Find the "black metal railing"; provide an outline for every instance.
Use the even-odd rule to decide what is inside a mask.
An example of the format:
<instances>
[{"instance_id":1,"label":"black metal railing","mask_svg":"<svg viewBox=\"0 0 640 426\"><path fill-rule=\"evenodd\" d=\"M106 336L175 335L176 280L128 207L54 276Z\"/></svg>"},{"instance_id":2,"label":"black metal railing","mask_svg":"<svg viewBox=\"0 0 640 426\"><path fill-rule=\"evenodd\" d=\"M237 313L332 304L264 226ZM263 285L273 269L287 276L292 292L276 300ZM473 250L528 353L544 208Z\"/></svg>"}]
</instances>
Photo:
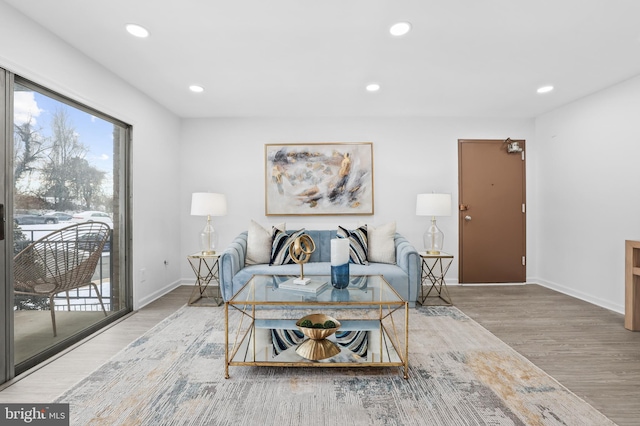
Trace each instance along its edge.
<instances>
[{"instance_id":1,"label":"black metal railing","mask_svg":"<svg viewBox=\"0 0 640 426\"><path fill-rule=\"evenodd\" d=\"M109 237L91 280L97 286L106 310L110 312L112 306L116 307L121 304L112 299L120 292L113 290L113 282L111 278L113 245L111 243L113 239L113 230L110 230ZM87 311L102 311L100 300L93 286L88 285L85 287L73 289L55 296L54 300L55 310ZM30 310L49 309L47 297L42 300L34 300L33 296L15 295L14 310ZM18 229L27 238L16 240L14 251L19 252L36 240L43 237L45 232L55 232L54 230L40 229ZM76 241L53 241L49 243L58 245L66 245L67 247L56 247L55 250L74 250L79 247L91 250L99 241L80 236ZM68 247L72 244L73 248Z\"/></svg>"}]
</instances>

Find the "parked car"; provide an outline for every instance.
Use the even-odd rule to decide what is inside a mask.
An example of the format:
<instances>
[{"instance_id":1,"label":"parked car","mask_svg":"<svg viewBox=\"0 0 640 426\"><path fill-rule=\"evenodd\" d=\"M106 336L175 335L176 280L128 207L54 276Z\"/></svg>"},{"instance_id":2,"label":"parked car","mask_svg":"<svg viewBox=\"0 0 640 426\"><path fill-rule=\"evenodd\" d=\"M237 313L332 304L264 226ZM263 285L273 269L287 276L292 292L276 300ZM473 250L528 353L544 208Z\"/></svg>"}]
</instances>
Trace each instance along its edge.
<instances>
[{"instance_id":1,"label":"parked car","mask_svg":"<svg viewBox=\"0 0 640 426\"><path fill-rule=\"evenodd\" d=\"M89 234L84 234L78 237L78 248L82 250L94 251L98 243L98 239L100 238L100 234L88 233ZM103 248L103 252L110 252L110 239L106 241L106 242Z\"/></svg>"},{"instance_id":2,"label":"parked car","mask_svg":"<svg viewBox=\"0 0 640 426\"><path fill-rule=\"evenodd\" d=\"M113 226L113 222L110 216L106 213L98 211L83 211L85 212L76 213L72 215L71 221L76 223L91 222L102 222L107 224L110 228Z\"/></svg>"},{"instance_id":3,"label":"parked car","mask_svg":"<svg viewBox=\"0 0 640 426\"><path fill-rule=\"evenodd\" d=\"M59 222L58 218L54 216L33 215L29 214L19 214L14 216L14 222L19 225L45 224L54 224Z\"/></svg>"},{"instance_id":4,"label":"parked car","mask_svg":"<svg viewBox=\"0 0 640 426\"><path fill-rule=\"evenodd\" d=\"M69 221L74 217L70 214L62 212L48 212L50 213L45 213L44 216L50 216L57 217L59 221Z\"/></svg>"}]
</instances>

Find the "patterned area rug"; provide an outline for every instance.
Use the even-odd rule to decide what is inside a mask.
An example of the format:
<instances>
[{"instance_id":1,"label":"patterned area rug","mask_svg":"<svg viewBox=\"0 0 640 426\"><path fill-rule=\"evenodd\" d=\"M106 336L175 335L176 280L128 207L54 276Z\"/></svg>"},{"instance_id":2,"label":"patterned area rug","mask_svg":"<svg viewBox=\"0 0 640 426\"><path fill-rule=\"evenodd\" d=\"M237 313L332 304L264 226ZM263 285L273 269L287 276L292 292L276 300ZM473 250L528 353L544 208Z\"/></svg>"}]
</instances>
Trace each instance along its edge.
<instances>
[{"instance_id":1,"label":"patterned area rug","mask_svg":"<svg viewBox=\"0 0 640 426\"><path fill-rule=\"evenodd\" d=\"M185 306L137 340L92 374L59 397L56 402L70 402L71 424L82 425L362 425L614 425L611 421L454 307L422 307L410 310L409 380L404 380L399 368L328 368L230 367L230 379L224 379L224 312L222 308L189 307Z\"/></svg>"}]
</instances>

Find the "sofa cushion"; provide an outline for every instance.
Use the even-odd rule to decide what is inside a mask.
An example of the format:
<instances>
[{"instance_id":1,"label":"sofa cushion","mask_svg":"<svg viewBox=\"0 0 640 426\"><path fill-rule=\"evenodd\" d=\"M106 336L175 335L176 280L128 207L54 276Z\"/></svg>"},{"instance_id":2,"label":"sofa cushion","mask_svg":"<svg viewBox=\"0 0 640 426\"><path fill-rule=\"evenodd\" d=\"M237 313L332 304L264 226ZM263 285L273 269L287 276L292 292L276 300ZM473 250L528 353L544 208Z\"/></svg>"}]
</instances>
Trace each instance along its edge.
<instances>
[{"instance_id":1,"label":"sofa cushion","mask_svg":"<svg viewBox=\"0 0 640 426\"><path fill-rule=\"evenodd\" d=\"M333 229L329 230L306 230L305 233L309 235L314 241L316 249L312 254L309 263L316 262L330 262L331 256L331 239L336 237L337 229Z\"/></svg>"},{"instance_id":2,"label":"sofa cushion","mask_svg":"<svg viewBox=\"0 0 640 426\"><path fill-rule=\"evenodd\" d=\"M368 265L368 248L367 227L366 226L361 226L354 230L348 230L342 226L338 226L337 235L338 238L345 238L349 240L349 262L355 264Z\"/></svg>"},{"instance_id":3,"label":"sofa cushion","mask_svg":"<svg viewBox=\"0 0 640 426\"><path fill-rule=\"evenodd\" d=\"M289 253L289 248L296 238L304 233L305 229L303 228L296 231L283 231L274 227L273 232L272 247L269 265L282 265L289 264L294 262Z\"/></svg>"},{"instance_id":4,"label":"sofa cushion","mask_svg":"<svg viewBox=\"0 0 640 426\"><path fill-rule=\"evenodd\" d=\"M273 228L276 228L284 231L286 224L281 222L270 229L266 229L262 226L253 220L251 220L249 226L248 231L246 255L245 263L248 265L255 264L265 264L270 262L270 259L272 247L272 232Z\"/></svg>"},{"instance_id":5,"label":"sofa cushion","mask_svg":"<svg viewBox=\"0 0 640 426\"><path fill-rule=\"evenodd\" d=\"M390 264L396 264L396 253L394 237L396 232L396 225L394 221L389 223L375 228L370 225L367 225L368 235L368 258L369 262L385 263Z\"/></svg>"}]
</instances>

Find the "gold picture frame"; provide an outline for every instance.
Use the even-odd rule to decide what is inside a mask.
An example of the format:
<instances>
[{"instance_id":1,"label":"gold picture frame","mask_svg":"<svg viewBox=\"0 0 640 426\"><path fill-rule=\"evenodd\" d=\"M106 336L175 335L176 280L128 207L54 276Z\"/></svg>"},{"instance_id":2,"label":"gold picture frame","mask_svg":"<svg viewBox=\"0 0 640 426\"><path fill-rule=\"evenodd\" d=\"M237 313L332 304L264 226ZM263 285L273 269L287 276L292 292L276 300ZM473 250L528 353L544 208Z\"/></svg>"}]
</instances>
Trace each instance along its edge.
<instances>
[{"instance_id":1,"label":"gold picture frame","mask_svg":"<svg viewBox=\"0 0 640 426\"><path fill-rule=\"evenodd\" d=\"M369 142L355 142L351 143L321 143L301 144L297 143L277 144L265 144L265 212L266 216L277 215L372 215L374 211L373 162L373 144Z\"/></svg>"}]
</instances>

